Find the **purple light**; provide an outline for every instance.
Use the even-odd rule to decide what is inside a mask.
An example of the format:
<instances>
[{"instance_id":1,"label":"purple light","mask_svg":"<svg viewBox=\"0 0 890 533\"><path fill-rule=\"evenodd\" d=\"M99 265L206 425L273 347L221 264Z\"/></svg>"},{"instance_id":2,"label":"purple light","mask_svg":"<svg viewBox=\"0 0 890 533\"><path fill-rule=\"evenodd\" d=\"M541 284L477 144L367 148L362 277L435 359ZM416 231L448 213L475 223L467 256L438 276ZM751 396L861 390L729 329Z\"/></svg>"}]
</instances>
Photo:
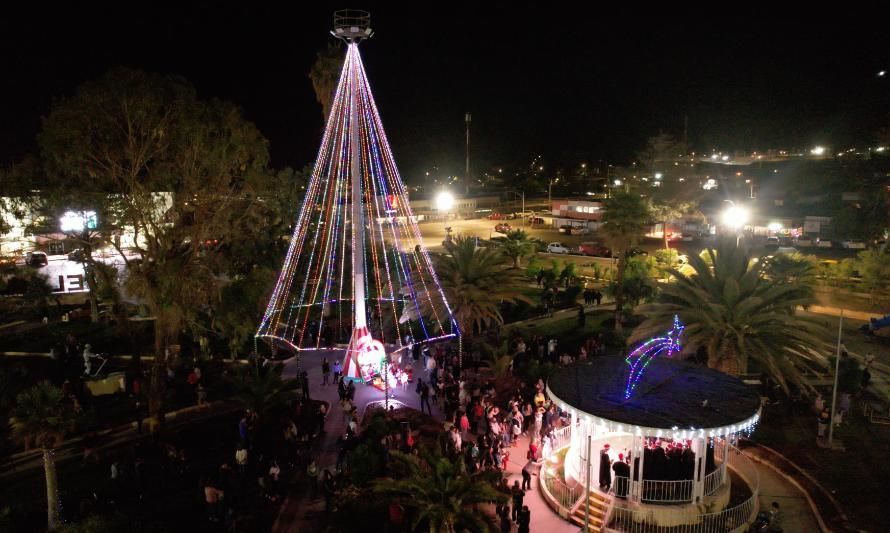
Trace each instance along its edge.
<instances>
[{"instance_id":1,"label":"purple light","mask_svg":"<svg viewBox=\"0 0 890 533\"><path fill-rule=\"evenodd\" d=\"M630 398L649 363L660 355L667 357L672 357L674 353L678 352L681 348L679 339L684 327L680 322L678 316L675 315L672 329L665 336L651 339L641 344L627 356L626 362L630 367L625 390L625 400Z\"/></svg>"}]
</instances>

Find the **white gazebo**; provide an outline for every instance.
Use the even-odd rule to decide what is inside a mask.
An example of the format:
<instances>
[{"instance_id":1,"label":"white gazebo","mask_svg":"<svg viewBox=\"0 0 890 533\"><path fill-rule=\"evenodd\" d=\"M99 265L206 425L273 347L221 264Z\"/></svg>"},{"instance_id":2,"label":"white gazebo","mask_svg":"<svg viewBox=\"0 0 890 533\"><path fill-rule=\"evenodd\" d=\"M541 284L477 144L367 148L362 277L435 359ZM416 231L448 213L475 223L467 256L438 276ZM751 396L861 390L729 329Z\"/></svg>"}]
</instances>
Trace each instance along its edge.
<instances>
[{"instance_id":1,"label":"white gazebo","mask_svg":"<svg viewBox=\"0 0 890 533\"><path fill-rule=\"evenodd\" d=\"M719 531L731 531L748 523L757 514L757 474L740 464L746 461L733 447L738 436L751 433L760 417L760 398L756 391L738 379L716 371L671 359L653 358L637 369L622 357L601 357L557 369L548 381L547 390L552 401L569 416L569 423L550 461L561 460L564 479L554 479L553 469L542 471L542 481L552 502L572 503L566 513L595 528L630 531L654 527L680 527L685 531L709 531L719 522ZM599 482L603 460L609 461L602 471L609 474L606 485ZM731 501L745 500L744 506L729 506Z\"/></svg>"}]
</instances>

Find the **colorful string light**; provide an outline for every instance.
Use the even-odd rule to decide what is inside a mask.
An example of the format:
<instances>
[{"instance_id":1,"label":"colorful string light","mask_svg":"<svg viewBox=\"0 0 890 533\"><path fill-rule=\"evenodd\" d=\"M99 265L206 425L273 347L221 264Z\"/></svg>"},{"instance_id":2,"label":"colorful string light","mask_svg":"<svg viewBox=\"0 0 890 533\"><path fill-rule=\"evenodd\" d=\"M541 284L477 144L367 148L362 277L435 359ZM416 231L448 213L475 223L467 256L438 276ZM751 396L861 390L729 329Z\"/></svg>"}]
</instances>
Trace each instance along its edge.
<instances>
[{"instance_id":1,"label":"colorful string light","mask_svg":"<svg viewBox=\"0 0 890 533\"><path fill-rule=\"evenodd\" d=\"M381 346L389 353L407 348L404 339L409 335L414 343L424 343L455 336L459 333L409 203L407 190L398 173L356 44L350 43L316 162L301 206L286 258L257 332L256 337L280 342L294 350L321 349L324 330L331 328L335 337L351 331L343 375L363 379L380 367Z\"/></svg>"},{"instance_id":2,"label":"colorful string light","mask_svg":"<svg viewBox=\"0 0 890 533\"><path fill-rule=\"evenodd\" d=\"M650 362L659 356L670 357L681 349L679 338L684 328L680 322L678 316L675 315L672 329L663 337L653 338L641 344L626 357L626 362L630 367L624 395L625 400L629 399Z\"/></svg>"}]
</instances>

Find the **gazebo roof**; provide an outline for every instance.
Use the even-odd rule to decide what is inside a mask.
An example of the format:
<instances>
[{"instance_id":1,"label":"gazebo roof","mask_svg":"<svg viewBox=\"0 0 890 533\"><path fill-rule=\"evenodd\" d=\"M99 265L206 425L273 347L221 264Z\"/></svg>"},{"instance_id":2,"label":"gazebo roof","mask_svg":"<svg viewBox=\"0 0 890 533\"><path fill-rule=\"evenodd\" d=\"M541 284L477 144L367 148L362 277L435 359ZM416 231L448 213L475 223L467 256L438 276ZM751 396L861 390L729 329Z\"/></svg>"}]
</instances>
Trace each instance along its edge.
<instances>
[{"instance_id":1,"label":"gazebo roof","mask_svg":"<svg viewBox=\"0 0 890 533\"><path fill-rule=\"evenodd\" d=\"M557 369L548 380L548 392L561 408L572 411L611 431L623 431L651 436L690 438L697 436L720 436L751 430L759 418L760 398L755 390L738 379L720 372L678 360L658 358L652 360L629 399L625 399L625 386L629 368L622 357L598 357Z\"/></svg>"}]
</instances>

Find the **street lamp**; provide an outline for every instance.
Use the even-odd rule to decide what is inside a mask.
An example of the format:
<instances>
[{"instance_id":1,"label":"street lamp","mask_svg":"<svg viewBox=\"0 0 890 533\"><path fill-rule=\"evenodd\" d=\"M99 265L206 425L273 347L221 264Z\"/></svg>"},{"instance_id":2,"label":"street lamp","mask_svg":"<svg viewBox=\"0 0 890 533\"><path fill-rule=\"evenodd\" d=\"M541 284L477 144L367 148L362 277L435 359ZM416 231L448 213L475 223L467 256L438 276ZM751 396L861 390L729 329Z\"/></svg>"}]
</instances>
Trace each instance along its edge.
<instances>
[{"instance_id":1,"label":"street lamp","mask_svg":"<svg viewBox=\"0 0 890 533\"><path fill-rule=\"evenodd\" d=\"M446 240L448 240L448 214L454 205L455 200L453 195L447 191L441 191L436 197L435 201L438 211L444 215L443 218L445 222Z\"/></svg>"},{"instance_id":2,"label":"street lamp","mask_svg":"<svg viewBox=\"0 0 890 533\"><path fill-rule=\"evenodd\" d=\"M559 179L558 177L556 178L549 178L548 185L548 210L552 210L552 184L554 183L558 183Z\"/></svg>"},{"instance_id":3,"label":"street lamp","mask_svg":"<svg viewBox=\"0 0 890 533\"><path fill-rule=\"evenodd\" d=\"M724 225L734 230L737 238L736 245L738 247L741 234L740 229L748 222L750 215L748 209L740 206L736 206L732 201L726 200L732 205L722 213L721 219Z\"/></svg>"}]
</instances>

